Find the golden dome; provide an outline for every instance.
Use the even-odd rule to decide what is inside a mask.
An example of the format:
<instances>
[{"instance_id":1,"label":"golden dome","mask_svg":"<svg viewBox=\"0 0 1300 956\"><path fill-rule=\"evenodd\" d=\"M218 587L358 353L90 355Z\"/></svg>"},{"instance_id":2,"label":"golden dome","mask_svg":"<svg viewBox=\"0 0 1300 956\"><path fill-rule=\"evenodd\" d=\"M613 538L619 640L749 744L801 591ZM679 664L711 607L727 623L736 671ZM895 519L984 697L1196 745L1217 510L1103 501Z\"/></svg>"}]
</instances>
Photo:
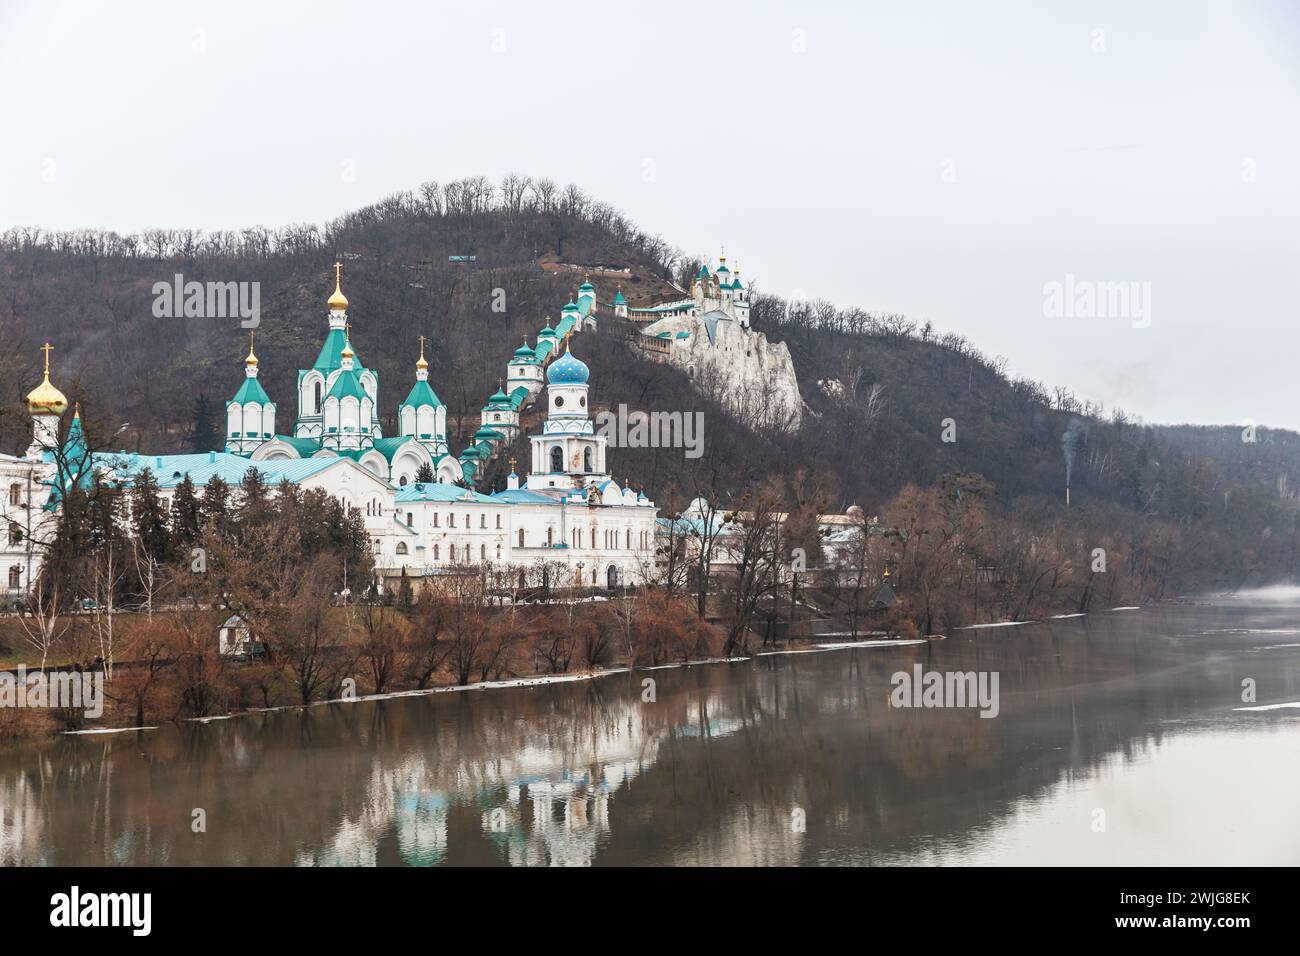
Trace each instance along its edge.
<instances>
[{"instance_id":1,"label":"golden dome","mask_svg":"<svg viewBox=\"0 0 1300 956\"><path fill-rule=\"evenodd\" d=\"M67 410L68 404L66 396L49 381L49 353L53 347L47 342L43 348L45 355L45 365L43 382L29 393L26 398L30 414L34 415L43 414L51 414L60 415Z\"/></svg>"},{"instance_id":2,"label":"golden dome","mask_svg":"<svg viewBox=\"0 0 1300 956\"><path fill-rule=\"evenodd\" d=\"M341 263L336 261L335 265L336 279L336 288L328 300L328 304L331 310L346 310L348 306L348 300L341 290Z\"/></svg>"},{"instance_id":3,"label":"golden dome","mask_svg":"<svg viewBox=\"0 0 1300 956\"><path fill-rule=\"evenodd\" d=\"M424 345L425 337L420 335L420 355L416 365L417 369L424 370L428 368L429 364L425 358L424 351Z\"/></svg>"},{"instance_id":4,"label":"golden dome","mask_svg":"<svg viewBox=\"0 0 1300 956\"><path fill-rule=\"evenodd\" d=\"M253 334L250 330L250 345L249 352L245 360L245 365L256 367L259 363L253 349Z\"/></svg>"}]
</instances>

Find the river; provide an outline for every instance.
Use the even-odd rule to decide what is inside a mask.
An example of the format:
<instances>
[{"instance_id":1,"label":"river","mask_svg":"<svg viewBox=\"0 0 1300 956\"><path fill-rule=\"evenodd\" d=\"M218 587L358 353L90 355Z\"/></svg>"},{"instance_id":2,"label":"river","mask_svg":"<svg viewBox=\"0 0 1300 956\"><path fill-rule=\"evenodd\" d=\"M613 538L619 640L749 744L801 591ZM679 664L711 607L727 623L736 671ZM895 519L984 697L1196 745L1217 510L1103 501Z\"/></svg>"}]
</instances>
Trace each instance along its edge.
<instances>
[{"instance_id":1,"label":"river","mask_svg":"<svg viewBox=\"0 0 1300 956\"><path fill-rule=\"evenodd\" d=\"M59 737L0 750L0 862L13 865L638 865L1127 864L1296 865L1300 853L1300 592L1285 591L1161 608L1110 611L1034 624L959 631L927 644L828 650L602 676L590 680L324 705L137 732ZM923 671L998 673L998 716L983 719L975 708L901 708L890 705L893 673ZM1245 680L1256 682L1256 702L1242 700Z\"/></svg>"}]
</instances>

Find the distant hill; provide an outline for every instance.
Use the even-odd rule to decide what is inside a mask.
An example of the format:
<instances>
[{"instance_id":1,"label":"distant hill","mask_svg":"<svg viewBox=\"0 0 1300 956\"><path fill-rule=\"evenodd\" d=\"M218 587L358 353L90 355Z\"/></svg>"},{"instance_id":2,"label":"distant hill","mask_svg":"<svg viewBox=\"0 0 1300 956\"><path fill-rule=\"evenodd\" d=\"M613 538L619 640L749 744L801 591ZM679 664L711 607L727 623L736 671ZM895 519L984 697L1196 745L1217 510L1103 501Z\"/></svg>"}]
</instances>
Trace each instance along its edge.
<instances>
[{"instance_id":1,"label":"distant hill","mask_svg":"<svg viewBox=\"0 0 1300 956\"><path fill-rule=\"evenodd\" d=\"M174 451L188 446L200 394L219 412L240 383L248 337L235 320L159 319L151 315L152 285L180 273L189 281L260 281L263 319L256 335L262 382L279 407L281 428L293 419L296 370L311 364L323 339L334 258L343 260L354 346L380 377L380 410L387 433L396 433L395 409L411 385L420 334L430 338L430 382L448 409L453 449L463 448L514 347L558 312L589 269L602 307L620 287L634 305L662 299L687 286L699 263L574 188L510 177L497 184L476 178L399 194L325 224L210 234L189 230L150 230L136 237L89 231L54 234L14 227L0 236L0 402L0 447L13 452L27 443L20 397L39 379L37 346L52 341L56 382L83 404L101 432L128 423L115 442L131 450ZM689 461L677 450L617 450L610 455L615 474L670 506L706 491L731 499L772 476L813 485L835 511L855 502L876 510L908 483L929 483L946 472L979 472L992 482L1002 503L1045 521L1096 521L1106 526L1151 520L1235 545L1294 533L1294 490L1300 486L1300 435L1260 428L1253 443L1241 441L1241 427L1216 429L1145 425L1036 383L1007 378L1002 367L957 335L942 335L895 316L762 296L760 276L752 325L790 347L809 414L798 435L762 434L730 418L672 367L647 361L627 343L635 328L600 309L600 331L574 341L593 370L592 404L705 412L705 455ZM483 475L488 485L502 481L508 452ZM1071 457L1072 510L1063 511L1067 461Z\"/></svg>"}]
</instances>

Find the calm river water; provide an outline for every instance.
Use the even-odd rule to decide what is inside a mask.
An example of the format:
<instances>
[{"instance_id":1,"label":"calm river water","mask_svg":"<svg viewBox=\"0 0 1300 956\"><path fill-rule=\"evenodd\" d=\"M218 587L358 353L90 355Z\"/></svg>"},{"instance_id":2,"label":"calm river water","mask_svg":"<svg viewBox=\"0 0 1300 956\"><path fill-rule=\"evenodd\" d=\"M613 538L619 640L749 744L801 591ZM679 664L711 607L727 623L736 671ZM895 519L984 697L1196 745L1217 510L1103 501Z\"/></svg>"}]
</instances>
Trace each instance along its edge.
<instances>
[{"instance_id":1,"label":"calm river water","mask_svg":"<svg viewBox=\"0 0 1300 956\"><path fill-rule=\"evenodd\" d=\"M936 643L787 654L531 687L466 691L317 707L124 734L71 736L0 751L0 862L10 864L168 865L1003 864L1299 864L1300 839L1300 596L1294 592L1190 606L1105 612L1031 625L958 631ZM974 709L902 709L889 706L890 675L920 663L926 670L999 672L1000 714L983 720ZM1242 711L1242 681L1256 681L1258 703L1297 706ZM191 832L195 808L206 814L206 832ZM656 701L642 702L645 678L655 680Z\"/></svg>"}]
</instances>

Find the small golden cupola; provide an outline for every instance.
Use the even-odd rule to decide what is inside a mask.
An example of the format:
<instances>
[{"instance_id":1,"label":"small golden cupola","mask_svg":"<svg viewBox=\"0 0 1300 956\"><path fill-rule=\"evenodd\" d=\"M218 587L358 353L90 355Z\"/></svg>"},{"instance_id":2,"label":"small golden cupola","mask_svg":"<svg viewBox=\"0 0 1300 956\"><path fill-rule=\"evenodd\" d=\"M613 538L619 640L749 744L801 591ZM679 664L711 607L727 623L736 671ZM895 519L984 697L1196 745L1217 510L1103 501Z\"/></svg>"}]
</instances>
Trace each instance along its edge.
<instances>
[{"instance_id":1,"label":"small golden cupola","mask_svg":"<svg viewBox=\"0 0 1300 956\"><path fill-rule=\"evenodd\" d=\"M348 300L341 290L341 263L336 261L335 265L336 281L336 287L333 293L329 298L327 303L332 311L345 311L349 305Z\"/></svg>"},{"instance_id":2,"label":"small golden cupola","mask_svg":"<svg viewBox=\"0 0 1300 956\"><path fill-rule=\"evenodd\" d=\"M47 341L41 350L45 353L43 382L26 395L29 413L33 415L62 415L68 407L68 401L65 395L49 381L49 353L54 349Z\"/></svg>"},{"instance_id":3,"label":"small golden cupola","mask_svg":"<svg viewBox=\"0 0 1300 956\"><path fill-rule=\"evenodd\" d=\"M256 368L259 363L254 351L253 344L254 333L250 330L249 337L249 351L245 361L246 366L252 368Z\"/></svg>"},{"instance_id":4,"label":"small golden cupola","mask_svg":"<svg viewBox=\"0 0 1300 956\"><path fill-rule=\"evenodd\" d=\"M429 364L425 358L424 349L425 337L421 335L419 338L420 344L420 355L417 361L416 366L418 370L428 370Z\"/></svg>"},{"instance_id":5,"label":"small golden cupola","mask_svg":"<svg viewBox=\"0 0 1300 956\"><path fill-rule=\"evenodd\" d=\"M350 361L356 356L350 342L350 324L344 326L344 344L341 353L341 358L349 361L345 367L351 367Z\"/></svg>"}]
</instances>

